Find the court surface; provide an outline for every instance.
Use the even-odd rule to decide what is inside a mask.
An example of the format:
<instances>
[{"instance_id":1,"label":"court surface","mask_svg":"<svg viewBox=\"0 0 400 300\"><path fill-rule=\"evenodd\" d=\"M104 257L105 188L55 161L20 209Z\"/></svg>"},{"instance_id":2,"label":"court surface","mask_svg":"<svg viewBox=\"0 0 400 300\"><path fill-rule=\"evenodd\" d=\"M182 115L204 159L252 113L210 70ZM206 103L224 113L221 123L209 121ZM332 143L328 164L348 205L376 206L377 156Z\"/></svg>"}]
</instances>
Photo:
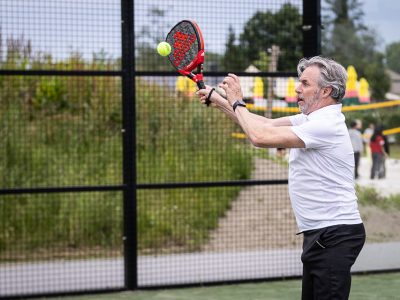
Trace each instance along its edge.
<instances>
[{"instance_id":1,"label":"court surface","mask_svg":"<svg viewBox=\"0 0 400 300\"><path fill-rule=\"evenodd\" d=\"M301 280L286 280L261 283L252 283L233 285L225 285L208 287L159 290L114 293L110 294L100 294L84 296L76 296L57 298L45 298L48 299L79 300L92 300L96 299L103 300L129 299L134 300L201 300L205 299L210 300L287 300L300 299L301 285ZM352 290L350 297L351 300L387 300L400 299L400 272L398 273L377 274L365 275L357 275L353 276Z\"/></svg>"}]
</instances>

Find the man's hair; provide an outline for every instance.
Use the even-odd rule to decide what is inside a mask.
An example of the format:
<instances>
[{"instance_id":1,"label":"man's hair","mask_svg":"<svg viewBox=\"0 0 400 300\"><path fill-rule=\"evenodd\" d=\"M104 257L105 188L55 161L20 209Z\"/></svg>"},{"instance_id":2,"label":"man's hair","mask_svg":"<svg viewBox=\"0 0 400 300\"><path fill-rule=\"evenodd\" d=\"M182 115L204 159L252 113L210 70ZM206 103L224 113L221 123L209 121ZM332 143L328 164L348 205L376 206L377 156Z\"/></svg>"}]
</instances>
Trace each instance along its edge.
<instances>
[{"instance_id":1,"label":"man's hair","mask_svg":"<svg viewBox=\"0 0 400 300\"><path fill-rule=\"evenodd\" d=\"M350 128L355 128L357 125L357 121L356 120L352 120L350 124Z\"/></svg>"},{"instance_id":2,"label":"man's hair","mask_svg":"<svg viewBox=\"0 0 400 300\"><path fill-rule=\"evenodd\" d=\"M320 70L320 78L318 84L321 88L330 86L332 89L330 96L337 101L341 101L345 94L346 85L347 79L347 73L345 69L342 65L331 59L319 56L315 56L308 59L304 58L299 61L297 68L299 79L303 72L306 68L313 65L317 66Z\"/></svg>"}]
</instances>

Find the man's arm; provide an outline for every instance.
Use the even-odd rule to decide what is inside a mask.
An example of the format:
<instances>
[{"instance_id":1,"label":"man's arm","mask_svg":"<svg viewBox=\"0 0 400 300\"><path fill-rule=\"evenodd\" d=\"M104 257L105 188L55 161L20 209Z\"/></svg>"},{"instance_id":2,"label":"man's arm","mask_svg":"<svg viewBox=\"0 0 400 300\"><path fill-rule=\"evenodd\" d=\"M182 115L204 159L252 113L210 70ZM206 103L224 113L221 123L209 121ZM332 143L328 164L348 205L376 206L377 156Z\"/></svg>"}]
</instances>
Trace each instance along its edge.
<instances>
[{"instance_id":1,"label":"man's arm","mask_svg":"<svg viewBox=\"0 0 400 300\"><path fill-rule=\"evenodd\" d=\"M264 121L257 118L244 107L238 106L234 113L238 124L240 125L253 145L260 147L269 147L292 148L305 148L304 142L292 131L289 117L280 118L275 120ZM233 74L229 74L219 86L225 90L227 97L230 107L237 100L243 98L239 78Z\"/></svg>"},{"instance_id":2,"label":"man's arm","mask_svg":"<svg viewBox=\"0 0 400 300\"><path fill-rule=\"evenodd\" d=\"M240 125L237 117L233 109L228 100L224 98L216 92L214 91L212 94L210 99L212 103L212 106L214 106L228 116L232 120L236 123ZM257 115L259 114L250 113L249 118L251 118L255 121L261 122L269 126L290 126L292 125L290 121L289 117L283 117L274 119L270 119L263 116ZM207 86L206 89L198 91L197 94L200 98L203 103L207 97L211 90L211 87Z\"/></svg>"},{"instance_id":3,"label":"man's arm","mask_svg":"<svg viewBox=\"0 0 400 300\"><path fill-rule=\"evenodd\" d=\"M306 148L304 143L292 130L290 126L285 125L290 118L284 119L285 118L276 119L278 124L284 124L282 125L276 126L264 123L250 117L249 114L251 114L245 107L238 107L235 113L239 124L252 144L258 147L296 148Z\"/></svg>"}]
</instances>

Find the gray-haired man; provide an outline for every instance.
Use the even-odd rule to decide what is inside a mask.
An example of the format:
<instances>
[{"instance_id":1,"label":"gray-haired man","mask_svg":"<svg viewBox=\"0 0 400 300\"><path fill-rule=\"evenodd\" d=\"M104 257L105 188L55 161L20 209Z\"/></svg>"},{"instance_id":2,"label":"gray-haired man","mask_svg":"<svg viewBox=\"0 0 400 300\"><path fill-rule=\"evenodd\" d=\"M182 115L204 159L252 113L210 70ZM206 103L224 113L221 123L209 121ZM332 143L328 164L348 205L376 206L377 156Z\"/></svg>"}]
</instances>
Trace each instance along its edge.
<instances>
[{"instance_id":1,"label":"gray-haired man","mask_svg":"<svg viewBox=\"0 0 400 300\"><path fill-rule=\"evenodd\" d=\"M213 107L216 107L241 126L251 143L259 147L290 148L289 167L289 193L299 230L304 236L302 259L303 265L303 278L302 299L348 299L350 291L351 281L350 271L365 242L365 232L358 208L354 185L354 159L352 146L340 103L345 93L347 75L343 66L330 59L317 56L309 59L301 59L297 67L300 82L296 89L297 99L301 114L274 119L268 119L248 111L244 102L239 79L235 74L229 74L219 86L226 91L227 100L212 91L210 87L196 92L203 104L209 96Z\"/></svg>"}]
</instances>

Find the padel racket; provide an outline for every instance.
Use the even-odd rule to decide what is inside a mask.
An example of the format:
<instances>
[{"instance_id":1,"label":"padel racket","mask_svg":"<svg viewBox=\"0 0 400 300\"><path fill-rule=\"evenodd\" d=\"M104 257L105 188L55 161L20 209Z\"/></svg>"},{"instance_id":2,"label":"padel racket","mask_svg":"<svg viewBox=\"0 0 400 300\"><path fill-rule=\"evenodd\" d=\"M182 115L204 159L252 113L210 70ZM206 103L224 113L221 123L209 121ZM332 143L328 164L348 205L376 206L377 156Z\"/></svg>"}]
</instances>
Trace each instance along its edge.
<instances>
[{"instance_id":1,"label":"padel racket","mask_svg":"<svg viewBox=\"0 0 400 300\"><path fill-rule=\"evenodd\" d=\"M199 89L204 89L205 85L203 79L204 49L204 41L199 27L196 22L189 20L182 20L173 27L166 37L166 42L171 45L172 50L168 57L171 63L177 70L181 74L188 77L196 83ZM206 103L208 106L211 102L207 99Z\"/></svg>"}]
</instances>

